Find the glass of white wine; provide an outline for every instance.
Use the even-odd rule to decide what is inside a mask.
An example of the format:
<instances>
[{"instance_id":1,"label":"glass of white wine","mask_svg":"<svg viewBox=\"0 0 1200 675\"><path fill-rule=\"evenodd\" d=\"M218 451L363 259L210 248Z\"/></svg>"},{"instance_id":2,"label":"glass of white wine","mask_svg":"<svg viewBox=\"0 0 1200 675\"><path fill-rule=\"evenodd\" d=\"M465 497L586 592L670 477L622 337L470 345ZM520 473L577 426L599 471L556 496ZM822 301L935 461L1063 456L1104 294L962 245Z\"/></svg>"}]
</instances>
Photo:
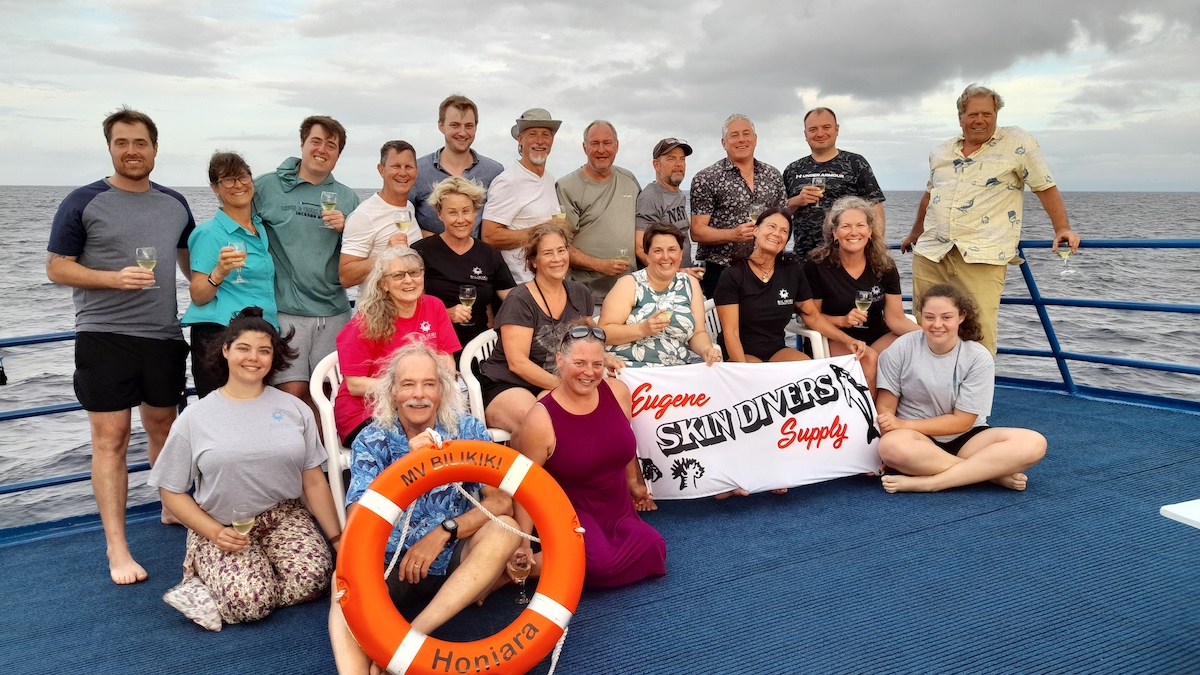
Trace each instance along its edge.
<instances>
[{"instance_id":1,"label":"glass of white wine","mask_svg":"<svg viewBox=\"0 0 1200 675\"><path fill-rule=\"evenodd\" d=\"M765 206L761 203L751 203L748 212L748 218L750 222L756 223L764 210L765 210Z\"/></svg>"},{"instance_id":2,"label":"glass of white wine","mask_svg":"<svg viewBox=\"0 0 1200 675\"><path fill-rule=\"evenodd\" d=\"M250 510L243 508L234 508L231 525L235 531L243 535L248 535L254 525L255 519L257 514Z\"/></svg>"},{"instance_id":3,"label":"glass of white wine","mask_svg":"<svg viewBox=\"0 0 1200 675\"><path fill-rule=\"evenodd\" d=\"M407 210L401 210L395 214L394 224L398 231L407 237L411 231L412 221L411 216Z\"/></svg>"},{"instance_id":4,"label":"glass of white wine","mask_svg":"<svg viewBox=\"0 0 1200 675\"><path fill-rule=\"evenodd\" d=\"M624 260L632 267L632 263L630 255L630 250L627 248L620 248L617 253L617 258Z\"/></svg>"},{"instance_id":5,"label":"glass of white wine","mask_svg":"<svg viewBox=\"0 0 1200 675\"><path fill-rule=\"evenodd\" d=\"M707 261L698 260L694 262L694 265L697 269L697 275L698 279L703 280L706 271L707 265Z\"/></svg>"},{"instance_id":6,"label":"glass of white wine","mask_svg":"<svg viewBox=\"0 0 1200 675\"><path fill-rule=\"evenodd\" d=\"M459 291L460 304L472 309L477 297L477 291L476 287L469 285L461 285ZM473 317L462 324L464 326L474 326Z\"/></svg>"},{"instance_id":7,"label":"glass of white wine","mask_svg":"<svg viewBox=\"0 0 1200 675\"><path fill-rule=\"evenodd\" d=\"M532 569L532 561L527 558L524 554L520 555L509 561L507 565L510 575L518 583L520 590L520 594L516 601L517 604L523 605L528 604L530 600L526 594L526 581Z\"/></svg>"},{"instance_id":8,"label":"glass of white wine","mask_svg":"<svg viewBox=\"0 0 1200 675\"><path fill-rule=\"evenodd\" d=\"M560 204L554 207L550 217L552 221L562 226L567 225L567 219L565 210L563 206Z\"/></svg>"},{"instance_id":9,"label":"glass of white wine","mask_svg":"<svg viewBox=\"0 0 1200 675\"><path fill-rule=\"evenodd\" d=\"M664 318L669 322L674 314L672 298L664 295L656 298L656 311L665 313Z\"/></svg>"},{"instance_id":10,"label":"glass of white wine","mask_svg":"<svg viewBox=\"0 0 1200 675\"><path fill-rule=\"evenodd\" d=\"M855 304L856 308L864 313L868 312L873 302L871 290L856 290ZM862 324L860 324L859 328L867 328L868 324L865 319Z\"/></svg>"},{"instance_id":11,"label":"glass of white wine","mask_svg":"<svg viewBox=\"0 0 1200 675\"><path fill-rule=\"evenodd\" d=\"M823 176L812 176L810 184L819 191L817 204L819 204L820 200L823 196L826 188L826 178Z\"/></svg>"},{"instance_id":12,"label":"glass of white wine","mask_svg":"<svg viewBox=\"0 0 1200 675\"><path fill-rule=\"evenodd\" d=\"M143 269L153 271L156 265L157 256L155 247L140 247L135 249L135 257L137 265ZM161 287L156 283L145 287L141 290L156 289Z\"/></svg>"},{"instance_id":13,"label":"glass of white wine","mask_svg":"<svg viewBox=\"0 0 1200 675\"><path fill-rule=\"evenodd\" d=\"M323 191L321 194L321 207L323 212L330 212L336 209L338 201L338 196L336 192L330 191ZM322 222L321 227L328 229L335 229L324 221Z\"/></svg>"},{"instance_id":14,"label":"glass of white wine","mask_svg":"<svg viewBox=\"0 0 1200 675\"><path fill-rule=\"evenodd\" d=\"M232 241L228 244L234 248L235 252L239 252L244 263L246 257L246 246L244 242L240 241ZM247 283L245 279L242 276L242 268L238 266L236 277L231 283L242 284Z\"/></svg>"},{"instance_id":15,"label":"glass of white wine","mask_svg":"<svg viewBox=\"0 0 1200 675\"><path fill-rule=\"evenodd\" d=\"M1059 274L1061 276L1071 276L1076 274L1075 270L1069 267L1069 258L1072 254L1071 248L1068 242L1062 241L1059 243L1059 247L1056 253L1063 261L1063 267Z\"/></svg>"}]
</instances>

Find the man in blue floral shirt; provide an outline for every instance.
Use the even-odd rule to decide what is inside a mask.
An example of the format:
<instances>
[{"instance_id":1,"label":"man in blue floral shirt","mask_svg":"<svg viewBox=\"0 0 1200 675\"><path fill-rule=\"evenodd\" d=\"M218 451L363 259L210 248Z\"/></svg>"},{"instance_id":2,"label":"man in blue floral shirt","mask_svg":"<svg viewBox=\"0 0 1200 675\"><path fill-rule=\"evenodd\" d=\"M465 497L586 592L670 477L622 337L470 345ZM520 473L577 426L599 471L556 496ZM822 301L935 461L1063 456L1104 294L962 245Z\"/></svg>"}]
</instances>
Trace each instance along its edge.
<instances>
[{"instance_id":1,"label":"man in blue floral shirt","mask_svg":"<svg viewBox=\"0 0 1200 675\"><path fill-rule=\"evenodd\" d=\"M413 628L428 635L499 582L509 560L521 541L518 535L495 522L468 501L455 487L459 484L479 498L485 508L503 522L515 528L511 498L499 489L471 482L438 486L415 501L404 542L400 542L402 519L386 543L389 562L398 546L402 553L387 581L390 596L398 608L425 606L412 622ZM424 342L414 341L396 351L378 387L392 394L376 403L373 420L353 442L347 505L353 506L377 475L397 460L437 442L431 428L443 439L491 440L484 423L466 413L463 395L456 382L454 371L439 361L437 352ZM366 672L370 662L348 630L337 602L333 603L330 620L330 635L339 672Z\"/></svg>"}]
</instances>

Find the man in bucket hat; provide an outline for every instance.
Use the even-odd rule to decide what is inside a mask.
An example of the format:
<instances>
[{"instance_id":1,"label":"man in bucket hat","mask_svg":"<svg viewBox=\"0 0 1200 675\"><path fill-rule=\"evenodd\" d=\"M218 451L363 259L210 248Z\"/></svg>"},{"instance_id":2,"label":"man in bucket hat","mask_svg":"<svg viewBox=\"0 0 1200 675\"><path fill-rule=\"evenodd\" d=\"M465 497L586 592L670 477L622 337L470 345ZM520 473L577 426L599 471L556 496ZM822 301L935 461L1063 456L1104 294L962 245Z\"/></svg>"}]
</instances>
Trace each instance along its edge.
<instances>
[{"instance_id":1,"label":"man in bucket hat","mask_svg":"<svg viewBox=\"0 0 1200 675\"><path fill-rule=\"evenodd\" d=\"M561 121L553 119L548 111L539 107L524 111L511 129L512 137L518 141L519 161L509 166L494 179L489 189L483 215L482 236L484 242L500 250L517 283L526 283L533 277L525 268L523 247L526 241L524 230L551 219L559 204L553 175L546 170L545 165Z\"/></svg>"}]
</instances>

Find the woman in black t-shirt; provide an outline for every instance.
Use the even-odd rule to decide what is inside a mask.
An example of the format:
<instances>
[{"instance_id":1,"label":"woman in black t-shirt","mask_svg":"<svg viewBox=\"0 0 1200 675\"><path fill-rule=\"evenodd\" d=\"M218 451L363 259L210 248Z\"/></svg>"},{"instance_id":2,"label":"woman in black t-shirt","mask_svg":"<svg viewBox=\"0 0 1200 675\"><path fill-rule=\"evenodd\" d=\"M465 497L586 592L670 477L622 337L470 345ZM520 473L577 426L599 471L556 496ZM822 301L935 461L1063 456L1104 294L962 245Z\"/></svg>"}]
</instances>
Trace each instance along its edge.
<instances>
[{"instance_id":1,"label":"woman in black t-shirt","mask_svg":"<svg viewBox=\"0 0 1200 675\"><path fill-rule=\"evenodd\" d=\"M905 316L902 303L899 274L876 227L876 214L871 204L860 198L851 196L839 199L832 206L823 228L824 244L810 252L805 271L816 305L834 326L867 343L877 355L903 334L919 330L919 326ZM872 304L866 312L855 308L856 295L858 291L869 292ZM842 345L830 343L831 356L848 353Z\"/></svg>"},{"instance_id":2,"label":"woman in black t-shirt","mask_svg":"<svg viewBox=\"0 0 1200 675\"><path fill-rule=\"evenodd\" d=\"M865 343L844 333L823 316L815 305L801 266L792 256L783 252L790 233L790 220L780 209L769 209L761 214L756 223L754 248L748 258L736 260L723 274L713 295L729 362L793 361L807 359L807 355L785 345L785 328L795 312L801 312L806 325L833 341L845 345L846 353L859 355L864 371L870 371L870 380L874 380L875 360L863 358L869 351Z\"/></svg>"},{"instance_id":3,"label":"woman in black t-shirt","mask_svg":"<svg viewBox=\"0 0 1200 675\"><path fill-rule=\"evenodd\" d=\"M435 209L445 229L440 235L421 239L412 245L425 261L425 283L426 293L441 300L445 305L460 344L466 346L470 340L489 328L488 309L496 299L503 300L515 285L511 272L498 250L471 236L477 211L482 205L487 192L478 183L462 177L450 177L436 184L426 202ZM459 291L465 286L473 287L477 295L471 306L464 305Z\"/></svg>"}]
</instances>

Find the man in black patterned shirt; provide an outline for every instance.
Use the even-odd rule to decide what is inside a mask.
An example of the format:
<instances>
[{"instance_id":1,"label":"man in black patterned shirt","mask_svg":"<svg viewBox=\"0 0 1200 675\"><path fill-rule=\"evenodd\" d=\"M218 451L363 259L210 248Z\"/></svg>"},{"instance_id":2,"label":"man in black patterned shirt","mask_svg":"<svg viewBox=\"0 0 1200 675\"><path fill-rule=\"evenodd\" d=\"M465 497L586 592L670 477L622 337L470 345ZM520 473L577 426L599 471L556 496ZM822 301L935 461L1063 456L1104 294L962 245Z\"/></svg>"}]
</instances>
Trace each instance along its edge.
<instances>
[{"instance_id":1,"label":"man in black patterned shirt","mask_svg":"<svg viewBox=\"0 0 1200 675\"><path fill-rule=\"evenodd\" d=\"M880 237L884 235L884 211L882 203L885 199L868 162L860 155L836 148L839 129L835 113L827 108L819 107L808 112L805 117L805 138L813 154L789 164L783 174L789 208L793 210L792 225L796 253L802 258L823 242L822 228L827 210L837 199L846 196L857 196L874 203ZM812 182L814 178L823 179L824 190Z\"/></svg>"},{"instance_id":2,"label":"man in black patterned shirt","mask_svg":"<svg viewBox=\"0 0 1200 675\"><path fill-rule=\"evenodd\" d=\"M752 207L760 211L785 206L784 180L777 169L754 158L757 140L753 124L746 115L734 114L725 121L722 131L722 144L727 156L696 174L690 186L691 214L690 223L692 238L698 245L697 259L708 262L702 285L706 297L711 297L722 273L734 258L747 256L752 251L755 224L750 216Z\"/></svg>"}]
</instances>

